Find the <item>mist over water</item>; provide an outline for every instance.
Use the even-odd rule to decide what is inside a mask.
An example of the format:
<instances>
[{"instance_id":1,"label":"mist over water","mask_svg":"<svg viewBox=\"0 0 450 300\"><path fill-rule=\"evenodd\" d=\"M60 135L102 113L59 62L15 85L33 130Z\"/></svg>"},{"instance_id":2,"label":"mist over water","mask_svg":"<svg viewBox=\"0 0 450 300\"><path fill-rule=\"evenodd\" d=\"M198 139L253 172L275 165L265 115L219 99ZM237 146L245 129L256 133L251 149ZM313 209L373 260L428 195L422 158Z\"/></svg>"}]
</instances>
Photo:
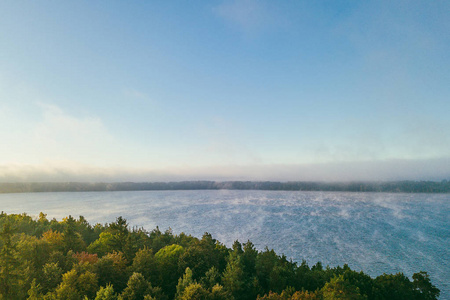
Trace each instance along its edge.
<instances>
[{"instance_id":1,"label":"mist over water","mask_svg":"<svg viewBox=\"0 0 450 300\"><path fill-rule=\"evenodd\" d=\"M304 259L311 265L319 261L326 265L335 266L347 263L354 270L361 270L372 276L388 273L402 272L409 276L422 270L429 273L433 283L441 290L441 299L450 299L450 264L448 258L450 254L450 195L428 194L347 193L333 192L223 191L156 191L6 194L0 194L0 209L7 213L24 213L35 215L42 211L48 214L48 218L61 219L69 214L75 217L83 215L91 224L113 222L119 216L125 217L131 226L143 227L149 231L158 226L162 230L170 228L177 234L183 232L199 237L208 231L215 238L229 246L237 239L243 242L251 240L260 251L267 247L298 262Z\"/></svg>"}]
</instances>

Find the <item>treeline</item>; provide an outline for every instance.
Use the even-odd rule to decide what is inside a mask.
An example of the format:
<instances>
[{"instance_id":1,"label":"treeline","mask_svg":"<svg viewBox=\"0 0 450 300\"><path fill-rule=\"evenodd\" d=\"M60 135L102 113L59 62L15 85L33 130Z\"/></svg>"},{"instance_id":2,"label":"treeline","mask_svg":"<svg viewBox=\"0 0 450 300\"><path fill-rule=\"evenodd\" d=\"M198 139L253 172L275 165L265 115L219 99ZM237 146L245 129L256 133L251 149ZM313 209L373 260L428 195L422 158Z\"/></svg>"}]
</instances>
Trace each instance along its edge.
<instances>
[{"instance_id":1,"label":"treeline","mask_svg":"<svg viewBox=\"0 0 450 300\"><path fill-rule=\"evenodd\" d=\"M80 300L93 299L97 300L178 299L209 299L213 300L228 299L242 300L251 299L267 300L334 299L364 299L368 300L395 299L419 300L424 299L438 299L440 291L431 282L426 272L415 273L411 280L403 274L385 274L372 278L362 272L356 272L347 266L331 268L320 263L310 266L304 260L300 265L271 250L257 251L250 241L243 244L236 241L230 250L206 232L201 239L182 233L176 236L170 229L163 232L157 228L150 232L140 228L130 228L125 219L119 217L114 223L90 225L81 215L78 219L69 216L61 221L49 220L42 212L36 220L25 214L6 214L2 212L0 216L0 299Z\"/></svg>"},{"instance_id":2,"label":"treeline","mask_svg":"<svg viewBox=\"0 0 450 300\"><path fill-rule=\"evenodd\" d=\"M450 181L443 180L439 182L433 181L401 181L379 182L288 182L256 181L228 181L224 182L210 181L192 181L170 182L127 182L105 183L67 182L48 182L0 183L0 193L54 192L106 191L128 191L151 190L218 190L222 189L233 190L265 190L288 191L335 191L358 192L383 192L406 193L450 193Z\"/></svg>"}]
</instances>

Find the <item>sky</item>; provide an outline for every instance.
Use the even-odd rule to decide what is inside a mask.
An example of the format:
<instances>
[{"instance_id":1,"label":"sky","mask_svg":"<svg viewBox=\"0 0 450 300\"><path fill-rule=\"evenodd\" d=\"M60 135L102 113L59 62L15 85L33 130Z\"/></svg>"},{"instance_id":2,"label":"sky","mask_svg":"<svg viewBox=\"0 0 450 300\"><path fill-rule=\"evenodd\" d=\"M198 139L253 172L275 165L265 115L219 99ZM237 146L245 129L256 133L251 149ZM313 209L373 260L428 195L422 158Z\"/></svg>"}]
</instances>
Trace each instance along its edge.
<instances>
[{"instance_id":1,"label":"sky","mask_svg":"<svg viewBox=\"0 0 450 300\"><path fill-rule=\"evenodd\" d=\"M151 181L192 180L319 180L323 181L374 180L450 180L450 6L449 1L164 1L39 1L5 0L0 2L0 181Z\"/></svg>"}]
</instances>

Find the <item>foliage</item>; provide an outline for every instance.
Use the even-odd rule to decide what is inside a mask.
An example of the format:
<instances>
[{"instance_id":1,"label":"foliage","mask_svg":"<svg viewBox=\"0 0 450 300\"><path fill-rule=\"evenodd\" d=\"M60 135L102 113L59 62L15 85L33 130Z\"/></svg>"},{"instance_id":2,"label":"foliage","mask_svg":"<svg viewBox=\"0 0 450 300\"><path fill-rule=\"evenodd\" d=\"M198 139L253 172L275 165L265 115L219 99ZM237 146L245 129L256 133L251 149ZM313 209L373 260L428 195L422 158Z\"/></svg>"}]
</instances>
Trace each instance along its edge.
<instances>
[{"instance_id":1,"label":"foliage","mask_svg":"<svg viewBox=\"0 0 450 300\"><path fill-rule=\"evenodd\" d=\"M170 229L162 232L157 228L150 232L136 228L129 228L126 220L120 217L114 223L91 226L81 215L78 220L70 216L61 221L49 220L42 212L36 220L25 214L19 215L0 213L0 299L61 300L81 300L90 299L101 300L156 299L160 300L177 299L201 299L216 300L233 299L290 300L365 299L369 300L396 299L431 300L439 297L440 291L432 283L427 273L422 271L412 275L413 282L403 274L385 274L372 278L362 272L353 271L347 266L331 268L322 266L320 262L311 267L304 261L298 264L271 250L258 251L250 241L243 244L236 241L230 250L207 233L200 239L185 234L175 235Z\"/></svg>"}]
</instances>

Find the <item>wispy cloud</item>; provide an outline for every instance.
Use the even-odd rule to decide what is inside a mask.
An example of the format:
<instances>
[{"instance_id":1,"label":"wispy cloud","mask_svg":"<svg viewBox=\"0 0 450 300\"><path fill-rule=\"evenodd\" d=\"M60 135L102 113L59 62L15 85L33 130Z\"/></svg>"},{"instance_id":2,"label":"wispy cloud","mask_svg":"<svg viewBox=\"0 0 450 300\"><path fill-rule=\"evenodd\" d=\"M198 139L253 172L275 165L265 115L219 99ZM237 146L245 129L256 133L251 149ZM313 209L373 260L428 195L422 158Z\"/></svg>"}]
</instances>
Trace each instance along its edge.
<instances>
[{"instance_id":1,"label":"wispy cloud","mask_svg":"<svg viewBox=\"0 0 450 300\"><path fill-rule=\"evenodd\" d=\"M92 164L93 166L112 165L120 158L125 162L129 151L126 144L120 143L106 127L101 119L96 116L75 116L54 105L45 103L40 103L36 106L39 113L35 119L27 119L26 115L21 110L9 108L9 114L0 120L0 135L2 139L2 147L0 151L0 164L46 164L60 161Z\"/></svg>"},{"instance_id":2,"label":"wispy cloud","mask_svg":"<svg viewBox=\"0 0 450 300\"><path fill-rule=\"evenodd\" d=\"M35 152L47 160L53 160L57 159L64 160L71 160L97 163L103 160L116 150L117 144L114 138L108 131L99 117L89 116L75 117L65 112L60 108L56 106L41 103L42 113L42 119L35 127L33 140Z\"/></svg>"}]
</instances>

